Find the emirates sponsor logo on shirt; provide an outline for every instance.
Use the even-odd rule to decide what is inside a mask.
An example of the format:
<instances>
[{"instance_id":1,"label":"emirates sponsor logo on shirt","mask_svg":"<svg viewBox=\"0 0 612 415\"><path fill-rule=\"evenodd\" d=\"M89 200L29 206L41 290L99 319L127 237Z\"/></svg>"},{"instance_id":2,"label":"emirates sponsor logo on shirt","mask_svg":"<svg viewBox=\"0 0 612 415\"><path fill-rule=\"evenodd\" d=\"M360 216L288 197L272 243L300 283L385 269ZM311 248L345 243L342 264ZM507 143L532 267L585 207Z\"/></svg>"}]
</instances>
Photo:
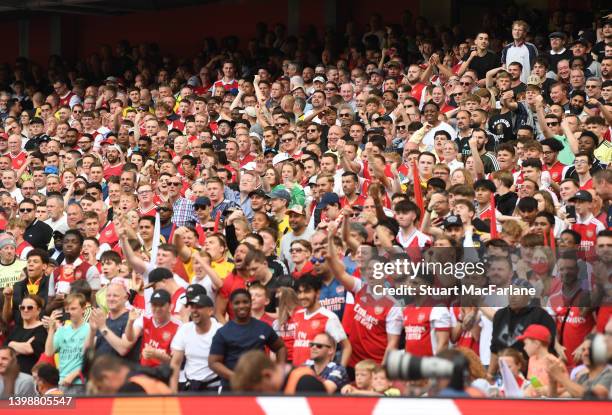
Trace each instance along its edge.
<instances>
[{"instance_id":1,"label":"emirates sponsor logo on shirt","mask_svg":"<svg viewBox=\"0 0 612 415\"><path fill-rule=\"evenodd\" d=\"M425 334L425 328L421 326L411 326L413 325L405 327L406 338L406 342L407 341L421 340L423 337L424 332Z\"/></svg>"},{"instance_id":2,"label":"emirates sponsor logo on shirt","mask_svg":"<svg viewBox=\"0 0 612 415\"><path fill-rule=\"evenodd\" d=\"M376 317L371 316L367 311L367 310L362 307L358 304L355 304L354 311L354 319L369 330L371 330L374 326L378 325L379 321Z\"/></svg>"}]
</instances>

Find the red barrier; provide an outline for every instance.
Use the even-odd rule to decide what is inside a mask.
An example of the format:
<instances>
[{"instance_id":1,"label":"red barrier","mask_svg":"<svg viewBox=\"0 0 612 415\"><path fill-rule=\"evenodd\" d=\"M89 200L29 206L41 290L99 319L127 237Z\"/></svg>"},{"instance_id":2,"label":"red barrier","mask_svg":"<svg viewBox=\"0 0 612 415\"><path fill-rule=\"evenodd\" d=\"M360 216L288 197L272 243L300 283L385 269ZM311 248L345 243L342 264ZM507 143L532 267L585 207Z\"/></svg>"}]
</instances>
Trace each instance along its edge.
<instances>
[{"instance_id":1,"label":"red barrier","mask_svg":"<svg viewBox=\"0 0 612 415\"><path fill-rule=\"evenodd\" d=\"M390 414L405 415L479 415L483 414L506 415L608 415L612 413L612 402L581 401L569 400L504 400L405 398L331 397L297 397L275 396L256 397L250 396L185 396L173 397L111 398L100 398L88 397L76 398L70 408L8 407L8 401L0 401L0 412L22 415L37 415L48 410L53 414L116 415L165 415L200 414L223 415L237 414L244 415L322 415L327 414L340 415L344 414L357 415L367 414L384 415Z\"/></svg>"}]
</instances>

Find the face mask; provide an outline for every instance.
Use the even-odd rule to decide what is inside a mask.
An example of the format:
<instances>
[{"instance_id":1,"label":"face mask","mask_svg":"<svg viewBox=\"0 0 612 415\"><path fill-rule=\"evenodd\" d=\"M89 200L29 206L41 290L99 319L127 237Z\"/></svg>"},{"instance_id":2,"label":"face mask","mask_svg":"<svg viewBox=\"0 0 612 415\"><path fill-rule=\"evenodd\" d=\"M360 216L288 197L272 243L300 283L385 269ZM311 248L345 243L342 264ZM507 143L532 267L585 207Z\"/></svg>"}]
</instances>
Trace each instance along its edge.
<instances>
[{"instance_id":1,"label":"face mask","mask_svg":"<svg viewBox=\"0 0 612 415\"><path fill-rule=\"evenodd\" d=\"M534 262L536 263L532 263L531 266L533 270L536 274L543 274L547 272L549 267L548 268L548 263L544 262Z\"/></svg>"}]
</instances>

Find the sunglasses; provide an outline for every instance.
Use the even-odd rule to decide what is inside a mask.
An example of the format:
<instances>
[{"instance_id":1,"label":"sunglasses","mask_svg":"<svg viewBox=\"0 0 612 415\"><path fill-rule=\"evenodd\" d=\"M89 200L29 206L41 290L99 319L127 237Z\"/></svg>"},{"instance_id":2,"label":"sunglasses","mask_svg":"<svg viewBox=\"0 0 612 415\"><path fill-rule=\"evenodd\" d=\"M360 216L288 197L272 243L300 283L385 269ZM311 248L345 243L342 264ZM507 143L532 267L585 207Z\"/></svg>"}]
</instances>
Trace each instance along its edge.
<instances>
[{"instance_id":1,"label":"sunglasses","mask_svg":"<svg viewBox=\"0 0 612 415\"><path fill-rule=\"evenodd\" d=\"M208 208L208 206L200 205L195 205L194 208L196 211L199 210L204 210Z\"/></svg>"},{"instance_id":2,"label":"sunglasses","mask_svg":"<svg viewBox=\"0 0 612 415\"><path fill-rule=\"evenodd\" d=\"M546 125L550 127L553 126L558 126L559 124L559 122L553 122L549 123L546 123Z\"/></svg>"},{"instance_id":3,"label":"sunglasses","mask_svg":"<svg viewBox=\"0 0 612 415\"><path fill-rule=\"evenodd\" d=\"M315 129L307 129L306 131L309 133L315 133L319 130Z\"/></svg>"},{"instance_id":4,"label":"sunglasses","mask_svg":"<svg viewBox=\"0 0 612 415\"><path fill-rule=\"evenodd\" d=\"M206 232L212 232L216 229L213 227L203 227L202 229Z\"/></svg>"},{"instance_id":5,"label":"sunglasses","mask_svg":"<svg viewBox=\"0 0 612 415\"><path fill-rule=\"evenodd\" d=\"M405 125L398 125L395 127L399 130L404 130L408 127Z\"/></svg>"},{"instance_id":6,"label":"sunglasses","mask_svg":"<svg viewBox=\"0 0 612 415\"><path fill-rule=\"evenodd\" d=\"M172 186L181 186L181 182L167 182L167 185Z\"/></svg>"},{"instance_id":7,"label":"sunglasses","mask_svg":"<svg viewBox=\"0 0 612 415\"><path fill-rule=\"evenodd\" d=\"M20 208L19 211L21 213L29 213L35 210L33 209L35 208Z\"/></svg>"},{"instance_id":8,"label":"sunglasses","mask_svg":"<svg viewBox=\"0 0 612 415\"><path fill-rule=\"evenodd\" d=\"M281 139L280 142L283 143L288 143L294 140L291 138L289 139Z\"/></svg>"},{"instance_id":9,"label":"sunglasses","mask_svg":"<svg viewBox=\"0 0 612 415\"><path fill-rule=\"evenodd\" d=\"M469 86L472 84L469 82L460 82L460 85L463 86Z\"/></svg>"},{"instance_id":10,"label":"sunglasses","mask_svg":"<svg viewBox=\"0 0 612 415\"><path fill-rule=\"evenodd\" d=\"M288 123L278 123L274 125L278 128L279 127L283 127L288 125Z\"/></svg>"},{"instance_id":11,"label":"sunglasses","mask_svg":"<svg viewBox=\"0 0 612 415\"><path fill-rule=\"evenodd\" d=\"M325 344L318 343L312 342L309 343L310 347L314 347L318 349L321 349L326 347L330 348L332 346Z\"/></svg>"},{"instance_id":12,"label":"sunglasses","mask_svg":"<svg viewBox=\"0 0 612 415\"><path fill-rule=\"evenodd\" d=\"M320 257L318 258L313 256L310 260L311 263L314 264L319 264L317 263L323 264L325 261L325 257Z\"/></svg>"},{"instance_id":13,"label":"sunglasses","mask_svg":"<svg viewBox=\"0 0 612 415\"><path fill-rule=\"evenodd\" d=\"M35 308L33 305L32 305L20 305L19 307L20 311L26 311L24 310L31 311Z\"/></svg>"},{"instance_id":14,"label":"sunglasses","mask_svg":"<svg viewBox=\"0 0 612 415\"><path fill-rule=\"evenodd\" d=\"M173 210L167 207L157 207L156 210L158 212L169 211Z\"/></svg>"},{"instance_id":15,"label":"sunglasses","mask_svg":"<svg viewBox=\"0 0 612 415\"><path fill-rule=\"evenodd\" d=\"M351 118L351 114L349 113L340 113L339 116L343 118Z\"/></svg>"}]
</instances>

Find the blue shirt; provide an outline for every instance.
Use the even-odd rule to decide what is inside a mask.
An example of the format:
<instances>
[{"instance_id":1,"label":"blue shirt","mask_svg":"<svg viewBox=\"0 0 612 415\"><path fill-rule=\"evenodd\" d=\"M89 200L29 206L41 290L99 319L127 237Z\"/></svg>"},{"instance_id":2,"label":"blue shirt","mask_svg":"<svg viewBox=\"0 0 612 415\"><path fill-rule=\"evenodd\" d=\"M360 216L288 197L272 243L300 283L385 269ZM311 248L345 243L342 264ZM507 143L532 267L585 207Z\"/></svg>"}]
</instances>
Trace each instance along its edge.
<instances>
[{"instance_id":1,"label":"blue shirt","mask_svg":"<svg viewBox=\"0 0 612 415\"><path fill-rule=\"evenodd\" d=\"M264 350L265 346L271 347L279 338L275 331L267 324L255 318L251 318L247 324L239 324L233 320L224 325L218 330L213 338L210 350L210 355L218 355L223 356L223 363L228 369L233 370L237 363L241 355L250 350ZM222 378L222 383L225 388L229 385L229 380Z\"/></svg>"},{"instance_id":2,"label":"blue shirt","mask_svg":"<svg viewBox=\"0 0 612 415\"><path fill-rule=\"evenodd\" d=\"M350 382L346 369L342 366L332 361L317 375L324 380L329 380L333 382L337 387L336 392L339 392L342 387ZM308 360L305 364L311 368L316 373L314 365L314 361Z\"/></svg>"},{"instance_id":3,"label":"blue shirt","mask_svg":"<svg viewBox=\"0 0 612 415\"><path fill-rule=\"evenodd\" d=\"M322 306L335 313L341 322L346 302L346 291L343 285L339 281L334 278L329 285L323 284L321 289L319 301Z\"/></svg>"}]
</instances>

